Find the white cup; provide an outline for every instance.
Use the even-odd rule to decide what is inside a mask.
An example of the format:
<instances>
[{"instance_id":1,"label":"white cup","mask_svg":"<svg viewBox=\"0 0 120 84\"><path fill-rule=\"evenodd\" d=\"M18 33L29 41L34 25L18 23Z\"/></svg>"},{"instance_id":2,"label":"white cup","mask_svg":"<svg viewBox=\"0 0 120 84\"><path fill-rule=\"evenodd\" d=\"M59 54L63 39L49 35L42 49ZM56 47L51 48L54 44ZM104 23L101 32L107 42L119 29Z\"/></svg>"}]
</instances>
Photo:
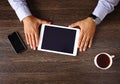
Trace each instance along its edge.
<instances>
[{"instance_id":1,"label":"white cup","mask_svg":"<svg viewBox=\"0 0 120 84\"><path fill-rule=\"evenodd\" d=\"M108 53L103 52L96 55L94 59L94 63L99 69L106 70L106 69L109 69L111 66L113 62L112 58L116 57L114 55L110 55ZM105 65L107 66L105 67ZM109 62L109 63L106 63ZM106 64L107 64L107 65ZM103 67L104 66L104 67Z\"/></svg>"}]
</instances>

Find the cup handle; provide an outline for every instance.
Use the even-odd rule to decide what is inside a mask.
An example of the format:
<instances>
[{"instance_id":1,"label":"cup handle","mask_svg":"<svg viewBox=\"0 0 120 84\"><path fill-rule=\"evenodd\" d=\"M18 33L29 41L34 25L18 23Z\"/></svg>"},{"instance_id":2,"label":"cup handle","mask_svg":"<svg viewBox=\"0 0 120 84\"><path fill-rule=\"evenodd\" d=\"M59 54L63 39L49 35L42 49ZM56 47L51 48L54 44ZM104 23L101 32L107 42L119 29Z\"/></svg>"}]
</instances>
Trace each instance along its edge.
<instances>
[{"instance_id":1,"label":"cup handle","mask_svg":"<svg viewBox=\"0 0 120 84\"><path fill-rule=\"evenodd\" d=\"M111 55L112 58L116 57L114 56L116 55Z\"/></svg>"}]
</instances>

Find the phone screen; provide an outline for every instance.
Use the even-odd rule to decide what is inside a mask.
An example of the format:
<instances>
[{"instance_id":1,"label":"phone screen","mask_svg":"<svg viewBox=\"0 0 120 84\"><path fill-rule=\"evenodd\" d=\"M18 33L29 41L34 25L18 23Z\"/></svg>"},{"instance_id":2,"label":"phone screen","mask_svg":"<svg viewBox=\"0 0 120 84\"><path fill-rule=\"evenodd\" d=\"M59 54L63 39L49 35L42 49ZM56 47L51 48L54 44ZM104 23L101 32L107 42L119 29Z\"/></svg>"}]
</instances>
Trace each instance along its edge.
<instances>
[{"instance_id":1,"label":"phone screen","mask_svg":"<svg viewBox=\"0 0 120 84\"><path fill-rule=\"evenodd\" d=\"M27 48L25 45L18 32L13 32L12 34L8 35L8 38L10 42L16 53L20 53L26 50Z\"/></svg>"}]
</instances>

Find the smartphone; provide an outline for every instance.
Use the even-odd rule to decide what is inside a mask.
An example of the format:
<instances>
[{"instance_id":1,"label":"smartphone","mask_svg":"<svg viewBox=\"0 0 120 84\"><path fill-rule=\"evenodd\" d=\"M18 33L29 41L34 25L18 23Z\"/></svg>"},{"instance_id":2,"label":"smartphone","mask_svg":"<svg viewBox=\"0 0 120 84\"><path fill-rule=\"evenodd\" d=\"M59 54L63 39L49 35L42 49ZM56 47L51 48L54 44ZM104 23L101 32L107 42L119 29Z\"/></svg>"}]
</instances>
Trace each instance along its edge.
<instances>
[{"instance_id":1,"label":"smartphone","mask_svg":"<svg viewBox=\"0 0 120 84\"><path fill-rule=\"evenodd\" d=\"M26 50L27 48L25 44L20 36L18 32L15 32L11 33L9 36L8 34L8 38L13 48L16 53L20 53Z\"/></svg>"}]
</instances>

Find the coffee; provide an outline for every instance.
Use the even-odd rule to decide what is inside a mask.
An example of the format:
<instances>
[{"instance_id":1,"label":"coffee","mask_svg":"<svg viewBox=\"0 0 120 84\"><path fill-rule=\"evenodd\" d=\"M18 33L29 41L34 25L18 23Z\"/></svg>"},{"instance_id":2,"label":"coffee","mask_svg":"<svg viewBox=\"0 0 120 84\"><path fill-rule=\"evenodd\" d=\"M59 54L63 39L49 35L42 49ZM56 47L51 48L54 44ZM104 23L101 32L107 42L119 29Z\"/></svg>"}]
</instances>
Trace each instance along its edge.
<instances>
[{"instance_id":1,"label":"coffee","mask_svg":"<svg viewBox=\"0 0 120 84\"><path fill-rule=\"evenodd\" d=\"M104 68L108 67L110 63L110 58L105 54L100 54L97 59L97 63L99 67Z\"/></svg>"}]
</instances>

